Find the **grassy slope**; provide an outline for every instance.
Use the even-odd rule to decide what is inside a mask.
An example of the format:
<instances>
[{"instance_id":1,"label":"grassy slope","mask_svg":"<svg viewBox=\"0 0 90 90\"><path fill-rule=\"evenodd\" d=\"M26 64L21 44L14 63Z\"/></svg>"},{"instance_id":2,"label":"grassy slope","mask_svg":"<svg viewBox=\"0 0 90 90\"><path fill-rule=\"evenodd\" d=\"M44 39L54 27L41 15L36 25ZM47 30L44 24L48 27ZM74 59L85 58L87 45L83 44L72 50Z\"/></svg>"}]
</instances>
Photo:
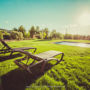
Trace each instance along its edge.
<instances>
[{"instance_id":1,"label":"grassy slope","mask_svg":"<svg viewBox=\"0 0 90 90\"><path fill-rule=\"evenodd\" d=\"M51 88L59 90L61 89L64 90L66 89L71 90L76 90L74 89L81 90L88 90L90 87L90 48L85 48L72 46L62 45L57 45L52 43L60 40L43 41L37 40L28 40L26 41L21 41L17 42L19 41L8 42L8 43L10 46L15 48L16 47L36 47L37 49L36 53L38 53L50 50L55 50L59 51L64 52L65 56L64 57L64 61L63 61L60 63L54 66L50 69L43 75L35 80L34 82L27 86L29 86L32 88L26 88L26 90L31 90L36 89L36 90L38 89L39 90L43 88L43 90L45 89L49 90ZM0 76L6 75L9 71L10 72L15 69L19 67L17 66L12 62L17 58L12 58L14 59L5 60L7 61L0 62L0 66L2 66L4 67L0 68ZM86 41L82 40L81 41L75 40L75 42L83 42L90 43L90 41ZM44 87L40 87L36 88L32 86L39 86L37 85L42 86ZM47 87L49 86L61 86L59 87ZM10 64L11 65L13 65L13 67L10 67ZM53 63L53 62L54 61L50 62ZM10 68L6 68L8 67L9 66L9 67Z\"/></svg>"}]
</instances>

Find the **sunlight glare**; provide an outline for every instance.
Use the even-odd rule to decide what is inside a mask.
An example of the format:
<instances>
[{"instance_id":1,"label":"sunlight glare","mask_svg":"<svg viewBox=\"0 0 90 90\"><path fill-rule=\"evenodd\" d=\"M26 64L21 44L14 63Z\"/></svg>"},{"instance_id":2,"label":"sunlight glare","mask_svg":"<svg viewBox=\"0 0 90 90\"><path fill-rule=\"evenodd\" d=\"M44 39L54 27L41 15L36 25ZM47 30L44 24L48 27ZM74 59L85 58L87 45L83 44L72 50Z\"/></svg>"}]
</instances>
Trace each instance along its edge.
<instances>
[{"instance_id":1,"label":"sunlight glare","mask_svg":"<svg viewBox=\"0 0 90 90\"><path fill-rule=\"evenodd\" d=\"M80 15L78 20L80 25L87 26L85 25L90 25L90 13L86 12L85 12Z\"/></svg>"}]
</instances>

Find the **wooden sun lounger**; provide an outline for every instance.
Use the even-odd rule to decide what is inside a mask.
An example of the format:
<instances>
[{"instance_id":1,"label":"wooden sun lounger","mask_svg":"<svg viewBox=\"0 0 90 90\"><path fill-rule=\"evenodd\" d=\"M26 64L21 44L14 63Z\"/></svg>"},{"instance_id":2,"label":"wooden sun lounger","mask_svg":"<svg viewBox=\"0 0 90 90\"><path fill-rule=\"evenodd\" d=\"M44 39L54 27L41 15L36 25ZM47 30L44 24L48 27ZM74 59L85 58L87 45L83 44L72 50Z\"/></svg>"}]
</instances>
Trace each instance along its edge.
<instances>
[{"instance_id":1,"label":"wooden sun lounger","mask_svg":"<svg viewBox=\"0 0 90 90\"><path fill-rule=\"evenodd\" d=\"M10 55L10 56L15 52L20 52L20 50L25 50L34 49L34 53L36 50L36 48L32 47L26 47L16 48L12 48L9 46L8 45L5 41L4 43L4 40L0 39L0 42L3 44L4 48L3 46L1 50L0 48L0 54L1 54L5 53L3 54L10 52L11 52Z\"/></svg>"},{"instance_id":2,"label":"wooden sun lounger","mask_svg":"<svg viewBox=\"0 0 90 90\"><path fill-rule=\"evenodd\" d=\"M51 60L56 60L57 62L57 63L63 60L64 53L57 51L52 51L54 50L44 52L39 54L32 54L26 51L22 51L21 49L21 53L23 53L27 55L27 63L25 64L21 62L23 60L19 59L14 61L18 66L26 70L31 73L32 73L30 69L30 68L34 67L39 64L42 63L42 66L40 71L43 72L45 67L46 63ZM33 62L31 64L27 65L29 58L32 58L33 60ZM55 58L55 56L60 55L61 53L61 58L59 59ZM38 62L34 64L35 60L39 61Z\"/></svg>"}]
</instances>

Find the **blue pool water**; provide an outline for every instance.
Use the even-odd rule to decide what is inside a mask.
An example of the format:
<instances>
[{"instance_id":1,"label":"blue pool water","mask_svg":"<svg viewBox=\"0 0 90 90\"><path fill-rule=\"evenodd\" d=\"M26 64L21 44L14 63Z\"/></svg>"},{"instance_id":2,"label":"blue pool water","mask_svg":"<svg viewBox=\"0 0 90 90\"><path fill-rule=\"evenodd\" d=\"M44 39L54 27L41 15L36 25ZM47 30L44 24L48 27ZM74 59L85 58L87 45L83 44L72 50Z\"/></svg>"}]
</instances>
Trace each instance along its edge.
<instances>
[{"instance_id":1,"label":"blue pool water","mask_svg":"<svg viewBox=\"0 0 90 90\"><path fill-rule=\"evenodd\" d=\"M56 44L68 45L73 46L85 47L89 47L90 49L90 44L86 43L82 43L72 42L61 41L63 42L56 42Z\"/></svg>"}]
</instances>

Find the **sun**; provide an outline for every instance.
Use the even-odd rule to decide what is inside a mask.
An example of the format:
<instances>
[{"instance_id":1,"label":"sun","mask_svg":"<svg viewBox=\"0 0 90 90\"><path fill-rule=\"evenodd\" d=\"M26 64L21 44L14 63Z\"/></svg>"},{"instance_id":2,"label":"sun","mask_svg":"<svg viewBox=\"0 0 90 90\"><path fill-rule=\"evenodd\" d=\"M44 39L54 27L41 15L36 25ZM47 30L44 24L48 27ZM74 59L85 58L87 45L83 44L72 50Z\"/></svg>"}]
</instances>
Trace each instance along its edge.
<instances>
[{"instance_id":1,"label":"sun","mask_svg":"<svg viewBox=\"0 0 90 90\"><path fill-rule=\"evenodd\" d=\"M79 24L84 26L89 25L90 25L90 13L86 12L85 12L81 14L78 19Z\"/></svg>"}]
</instances>

